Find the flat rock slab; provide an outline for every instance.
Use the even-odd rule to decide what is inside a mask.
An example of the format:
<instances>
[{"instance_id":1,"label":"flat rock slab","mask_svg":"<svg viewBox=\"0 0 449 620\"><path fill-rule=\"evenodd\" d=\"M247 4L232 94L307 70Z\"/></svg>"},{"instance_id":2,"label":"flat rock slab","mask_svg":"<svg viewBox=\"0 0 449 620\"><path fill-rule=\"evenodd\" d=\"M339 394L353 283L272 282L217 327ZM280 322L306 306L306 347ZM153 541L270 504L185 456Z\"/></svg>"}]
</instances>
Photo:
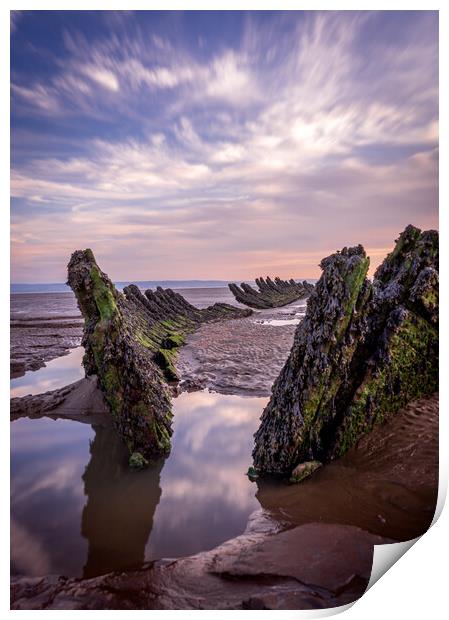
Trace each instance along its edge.
<instances>
[{"instance_id":1,"label":"flat rock slab","mask_svg":"<svg viewBox=\"0 0 449 620\"><path fill-rule=\"evenodd\" d=\"M314 585L320 588L324 588L335 594L341 591L356 578L368 581L371 573L373 549L373 545L394 541L367 532L357 527L334 524L310 523L276 535L247 551L236 559L232 557L223 557L218 559L214 566L214 573L238 577L275 575L279 577L290 577L310 586Z\"/></svg>"}]
</instances>

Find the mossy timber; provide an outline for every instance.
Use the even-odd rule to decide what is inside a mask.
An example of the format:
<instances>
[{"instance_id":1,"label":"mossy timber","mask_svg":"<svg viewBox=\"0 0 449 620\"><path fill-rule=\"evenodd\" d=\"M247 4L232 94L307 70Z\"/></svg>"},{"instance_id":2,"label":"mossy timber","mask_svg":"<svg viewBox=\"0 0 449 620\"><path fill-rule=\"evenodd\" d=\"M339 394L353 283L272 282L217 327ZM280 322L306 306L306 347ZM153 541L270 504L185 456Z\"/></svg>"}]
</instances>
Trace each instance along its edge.
<instances>
[{"instance_id":1,"label":"mossy timber","mask_svg":"<svg viewBox=\"0 0 449 620\"><path fill-rule=\"evenodd\" d=\"M309 461L327 461L342 455L376 424L383 421L413 399L435 392L438 388L438 235L436 231L423 232L410 225L401 234L394 248L374 274L373 282L367 279L369 261L362 246L347 248L324 259L321 263L323 273L309 299L305 318L298 326L290 355L273 386L271 398L262 415L253 450L254 470L260 474L269 473L288 475L300 464Z\"/></svg>"},{"instance_id":2,"label":"mossy timber","mask_svg":"<svg viewBox=\"0 0 449 620\"><path fill-rule=\"evenodd\" d=\"M76 296L79 308L85 320L82 344L85 349L83 363L87 375L97 375L100 388L103 392L117 430L125 442L132 457L130 463L132 467L142 466L148 461L169 453L172 417L170 392L167 382L178 381L175 365L178 348L184 343L186 335L205 322L248 316L253 311L238 308L225 304L216 304L204 309L199 309L191 305L179 294L169 289L147 290L144 295L136 285L129 285L120 293L106 274L101 271L91 249L72 253L68 268L68 282Z\"/></svg>"},{"instance_id":3,"label":"mossy timber","mask_svg":"<svg viewBox=\"0 0 449 620\"><path fill-rule=\"evenodd\" d=\"M230 289L237 301L250 307L257 309L266 309L284 306L297 300L305 298L312 292L314 285L305 281L297 283L292 278L288 281L282 280L277 276L273 281L269 276L265 279L261 277L255 280L258 290L246 283L243 283L239 286L233 282L228 285Z\"/></svg>"}]
</instances>

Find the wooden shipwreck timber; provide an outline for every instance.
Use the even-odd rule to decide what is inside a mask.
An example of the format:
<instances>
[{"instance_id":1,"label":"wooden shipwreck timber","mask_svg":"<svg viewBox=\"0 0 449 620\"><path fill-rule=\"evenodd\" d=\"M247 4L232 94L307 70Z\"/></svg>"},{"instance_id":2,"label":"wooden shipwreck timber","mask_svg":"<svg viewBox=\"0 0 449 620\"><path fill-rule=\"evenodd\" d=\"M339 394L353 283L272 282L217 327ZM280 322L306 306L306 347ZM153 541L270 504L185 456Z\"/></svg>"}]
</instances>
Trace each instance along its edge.
<instances>
[{"instance_id":1,"label":"wooden shipwreck timber","mask_svg":"<svg viewBox=\"0 0 449 620\"><path fill-rule=\"evenodd\" d=\"M130 455L130 465L137 467L146 465L148 460L170 452L171 420L171 400L167 382L178 379L174 364L178 347L183 344L186 334L195 330L204 322L222 320L248 316L252 311L218 303L204 309L199 309L191 305L179 294L169 289L147 290L144 295L136 285L125 286L123 293L119 292L106 274L101 271L91 249L74 252L68 265L68 282L76 296L79 308L85 320L84 331L82 343L85 349L83 363L87 375L96 375L112 415L116 429L127 445Z\"/></svg>"},{"instance_id":2,"label":"wooden shipwreck timber","mask_svg":"<svg viewBox=\"0 0 449 620\"><path fill-rule=\"evenodd\" d=\"M260 427L255 436L252 475L271 473L302 478L318 465L341 455L376 424L415 398L438 390L438 233L408 226L398 239L396 246L377 270L372 281L367 278L369 260L362 246L345 248L321 261L323 273L316 285L258 278L259 293L247 285L230 285L231 290L243 291L246 302L258 307L273 307L310 294L305 317L298 326L289 358L273 386L271 399L262 415ZM83 341L85 374L96 374L117 429L129 448L131 466L144 466L150 459L170 452L171 420L171 397L168 382L178 380L175 363L178 347L184 343L185 336L205 322L246 317L253 311L219 303L200 311L171 289L141 292L136 285L127 286L121 294L98 266L90 249L73 253L68 268L68 282L74 291L85 320Z\"/></svg>"},{"instance_id":3,"label":"wooden shipwreck timber","mask_svg":"<svg viewBox=\"0 0 449 620\"><path fill-rule=\"evenodd\" d=\"M230 289L237 301L252 308L259 309L266 309L284 306L297 300L307 297L312 291L314 286L306 281L298 283L291 279L288 281L282 280L277 276L273 281L269 276L265 279L262 277L256 278L257 290L250 285L244 282L239 286L233 282L228 285Z\"/></svg>"},{"instance_id":4,"label":"wooden shipwreck timber","mask_svg":"<svg viewBox=\"0 0 449 620\"><path fill-rule=\"evenodd\" d=\"M432 230L423 232L410 225L401 234L394 249L375 272L373 281L366 278L370 261L361 245L344 249L322 260L321 265L323 272L308 302L305 318L298 326L290 355L272 389L272 396L262 415L260 427L255 435L254 466L249 472L250 476L271 473L293 476L301 479L312 472L318 464L342 455L378 422L395 413L411 400L438 391L438 233Z\"/></svg>"}]
</instances>

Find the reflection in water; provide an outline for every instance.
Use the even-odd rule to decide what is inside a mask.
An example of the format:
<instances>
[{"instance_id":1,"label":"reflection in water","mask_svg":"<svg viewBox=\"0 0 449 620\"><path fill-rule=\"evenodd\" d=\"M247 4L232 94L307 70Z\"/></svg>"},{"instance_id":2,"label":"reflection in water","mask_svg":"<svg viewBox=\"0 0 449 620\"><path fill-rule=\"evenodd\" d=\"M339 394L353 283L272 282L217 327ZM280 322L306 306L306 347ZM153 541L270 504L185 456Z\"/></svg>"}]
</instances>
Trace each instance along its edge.
<instances>
[{"instance_id":1,"label":"reflection in water","mask_svg":"<svg viewBox=\"0 0 449 620\"><path fill-rule=\"evenodd\" d=\"M296 325L300 323L301 318L296 318L292 319L284 319L286 320L278 319L274 319L258 320L254 322L259 323L263 325L278 326Z\"/></svg>"},{"instance_id":2,"label":"reflection in water","mask_svg":"<svg viewBox=\"0 0 449 620\"><path fill-rule=\"evenodd\" d=\"M241 534L245 529L248 517L259 505L255 497L256 487L250 482L245 474L251 462L252 436L258 425L261 412L266 402L266 398L251 398L232 395L224 395L203 391L182 394L174 400L174 430L172 451L161 473L162 497L156 512L155 522L146 553L146 559L161 557L178 557L211 548L232 537Z\"/></svg>"},{"instance_id":3,"label":"reflection in water","mask_svg":"<svg viewBox=\"0 0 449 620\"><path fill-rule=\"evenodd\" d=\"M46 366L36 371L27 371L23 376L10 380L10 398L19 397L31 394L34 395L61 388L82 378L85 376L84 370L81 365L84 352L84 347L77 347L70 351L68 355L46 362Z\"/></svg>"},{"instance_id":4,"label":"reflection in water","mask_svg":"<svg viewBox=\"0 0 449 620\"><path fill-rule=\"evenodd\" d=\"M173 401L174 429L172 453L165 462L161 461L144 471L136 472L128 469L126 451L112 429L65 420L31 419L23 418L11 423L12 475L12 572L35 575L54 573L77 576L90 576L140 565L143 561L163 557L178 557L210 548L244 531L250 513L260 506L255 498L256 486L249 482L245 474L251 459L252 436L266 399L198 392L183 394Z\"/></svg>"},{"instance_id":5,"label":"reflection in water","mask_svg":"<svg viewBox=\"0 0 449 620\"><path fill-rule=\"evenodd\" d=\"M79 534L81 516L85 500L82 475L89 458L89 440L95 435L89 425L63 420L53 420L46 418L35 420L23 418L11 423L11 572L20 574L39 575L50 573L80 575L87 552L87 543Z\"/></svg>"},{"instance_id":6,"label":"reflection in water","mask_svg":"<svg viewBox=\"0 0 449 620\"><path fill-rule=\"evenodd\" d=\"M83 572L83 577L89 577L115 570L138 567L143 563L145 546L153 524L154 512L161 496L160 479L160 472L163 465L163 459L156 464L145 470L137 472L130 470L127 465L127 450L112 428L95 427L95 437L90 446L91 459L83 475L85 493L88 499L82 515L81 533L89 542L87 559Z\"/></svg>"}]
</instances>

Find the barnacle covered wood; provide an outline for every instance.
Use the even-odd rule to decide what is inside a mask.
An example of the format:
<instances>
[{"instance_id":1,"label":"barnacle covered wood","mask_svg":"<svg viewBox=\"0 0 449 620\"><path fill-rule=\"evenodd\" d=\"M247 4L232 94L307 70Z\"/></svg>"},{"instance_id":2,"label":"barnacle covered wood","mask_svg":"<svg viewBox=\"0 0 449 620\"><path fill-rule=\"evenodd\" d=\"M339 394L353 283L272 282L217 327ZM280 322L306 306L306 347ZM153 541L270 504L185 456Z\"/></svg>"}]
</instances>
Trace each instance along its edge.
<instances>
[{"instance_id":1,"label":"barnacle covered wood","mask_svg":"<svg viewBox=\"0 0 449 620\"><path fill-rule=\"evenodd\" d=\"M434 231L423 232L409 225L400 236L393 251L376 271L372 282L366 278L369 261L362 246L345 248L321 261L322 275L309 299L305 319L298 325L290 355L273 387L271 398L261 417L261 424L255 435L254 468L259 473L269 472L289 475L299 464L311 461L327 461L342 454L376 424L395 412L412 399L435 391L438 387L438 233Z\"/></svg>"},{"instance_id":2,"label":"barnacle covered wood","mask_svg":"<svg viewBox=\"0 0 449 620\"><path fill-rule=\"evenodd\" d=\"M87 375L96 374L118 431L128 446L133 466L141 466L154 456L168 453L170 449L171 423L172 413L167 381L177 379L175 363L177 348L182 345L186 334L194 330L203 322L247 316L252 311L239 309L226 304L217 304L201 310L191 305L179 294L169 289L147 290L144 295L136 285L130 285L120 293L105 273L99 269L91 249L73 252L68 267L68 282L75 294L81 312L85 320L83 339L82 343L85 349L83 362Z\"/></svg>"},{"instance_id":3,"label":"barnacle covered wood","mask_svg":"<svg viewBox=\"0 0 449 620\"><path fill-rule=\"evenodd\" d=\"M289 281L281 280L278 276L273 280L269 277L265 278L261 277L256 279L258 290L246 283L243 283L239 286L233 282L228 285L231 291L234 295L237 301L256 309L265 309L283 306L299 299L307 297L313 289L313 285L305 281L298 283L291 279Z\"/></svg>"}]
</instances>

